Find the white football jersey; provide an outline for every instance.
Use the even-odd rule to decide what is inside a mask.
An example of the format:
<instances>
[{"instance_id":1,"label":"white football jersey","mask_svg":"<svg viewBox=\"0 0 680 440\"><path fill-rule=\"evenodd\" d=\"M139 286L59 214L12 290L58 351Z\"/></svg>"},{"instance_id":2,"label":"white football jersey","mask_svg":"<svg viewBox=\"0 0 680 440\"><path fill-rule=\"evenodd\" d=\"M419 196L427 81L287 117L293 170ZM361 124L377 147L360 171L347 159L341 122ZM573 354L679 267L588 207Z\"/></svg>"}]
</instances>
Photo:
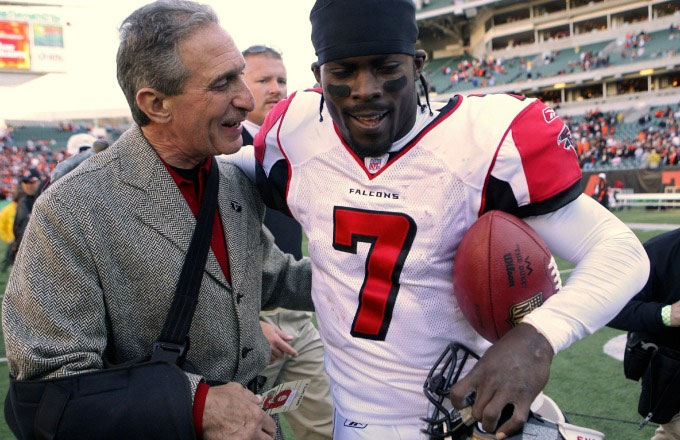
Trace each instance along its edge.
<instances>
[{"instance_id":1,"label":"white football jersey","mask_svg":"<svg viewBox=\"0 0 680 440\"><path fill-rule=\"evenodd\" d=\"M414 129L396 144L396 151L383 157L359 159L345 143L325 108L320 116L320 94L316 89L294 94L271 111L254 142L258 164L258 185L270 186L272 197L268 202L288 211L301 223L308 237L313 270L312 293L326 356L325 361L336 409L345 417L366 424L417 424L426 413L428 402L423 393L423 384L430 369L449 342L456 341L481 354L489 345L466 322L453 296L453 256L465 232L483 212L498 208L520 216L543 214L560 208L580 195L580 171L566 125L540 101L507 95L460 96L433 108L435 115L420 111Z\"/></svg>"}]
</instances>

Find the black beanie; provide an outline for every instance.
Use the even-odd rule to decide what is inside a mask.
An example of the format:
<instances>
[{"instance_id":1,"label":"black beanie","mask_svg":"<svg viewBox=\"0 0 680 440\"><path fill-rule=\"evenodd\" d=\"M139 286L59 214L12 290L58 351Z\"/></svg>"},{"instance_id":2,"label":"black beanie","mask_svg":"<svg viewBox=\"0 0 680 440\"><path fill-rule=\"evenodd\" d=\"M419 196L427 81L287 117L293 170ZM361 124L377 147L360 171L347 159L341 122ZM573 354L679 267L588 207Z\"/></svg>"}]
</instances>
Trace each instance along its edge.
<instances>
[{"instance_id":1,"label":"black beanie","mask_svg":"<svg viewBox=\"0 0 680 440\"><path fill-rule=\"evenodd\" d=\"M411 55L415 54L415 44L418 34L418 30L415 17L415 8L413 0L317 0L310 14L310 19L312 26L312 41L320 65L330 61L357 56L400 53Z\"/></svg>"}]
</instances>

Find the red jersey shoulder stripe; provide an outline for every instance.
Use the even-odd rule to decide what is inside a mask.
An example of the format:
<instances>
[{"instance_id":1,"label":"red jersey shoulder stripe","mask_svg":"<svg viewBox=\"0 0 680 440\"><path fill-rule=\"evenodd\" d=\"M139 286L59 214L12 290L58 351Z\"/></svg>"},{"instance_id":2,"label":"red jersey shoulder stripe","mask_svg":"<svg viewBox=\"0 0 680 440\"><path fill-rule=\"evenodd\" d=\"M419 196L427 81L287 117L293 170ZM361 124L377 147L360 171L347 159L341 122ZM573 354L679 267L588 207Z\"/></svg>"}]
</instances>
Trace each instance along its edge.
<instances>
[{"instance_id":1,"label":"red jersey shoulder stripe","mask_svg":"<svg viewBox=\"0 0 680 440\"><path fill-rule=\"evenodd\" d=\"M293 92L288 98L278 102L268 113L262 126L253 141L254 147L255 157L258 163L262 164L264 161L266 146L266 136L287 111L297 92Z\"/></svg>"}]
</instances>

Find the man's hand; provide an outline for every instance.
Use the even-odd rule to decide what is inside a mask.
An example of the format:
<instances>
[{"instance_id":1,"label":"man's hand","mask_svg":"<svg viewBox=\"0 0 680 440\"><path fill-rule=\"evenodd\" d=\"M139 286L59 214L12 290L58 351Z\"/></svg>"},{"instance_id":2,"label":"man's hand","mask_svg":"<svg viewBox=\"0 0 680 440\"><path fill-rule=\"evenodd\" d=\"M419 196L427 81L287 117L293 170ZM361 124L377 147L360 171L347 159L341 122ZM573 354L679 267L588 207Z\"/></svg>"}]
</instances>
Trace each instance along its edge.
<instances>
[{"instance_id":1,"label":"man's hand","mask_svg":"<svg viewBox=\"0 0 680 440\"><path fill-rule=\"evenodd\" d=\"M472 404L472 416L482 423L483 429L488 432L496 432L496 439L503 439L519 431L527 419L531 403L547 383L554 351L545 337L538 333L534 327L528 324L519 324L489 349L467 375L451 388L451 400L455 408L461 409ZM511 417L496 429L503 410L507 405L514 405L514 411Z\"/></svg>"},{"instance_id":2,"label":"man's hand","mask_svg":"<svg viewBox=\"0 0 680 440\"><path fill-rule=\"evenodd\" d=\"M288 354L294 357L298 355L297 351L288 343L294 339L293 337L284 333L277 327L266 322L260 321L260 324L265 337L269 343L271 350L270 364L284 355L284 354Z\"/></svg>"},{"instance_id":3,"label":"man's hand","mask_svg":"<svg viewBox=\"0 0 680 440\"><path fill-rule=\"evenodd\" d=\"M248 440L254 439L262 440L275 438L276 425L273 419L260 408L261 398L255 395L237 383L232 382L225 385L210 387L207 396L203 416L203 440L221 439Z\"/></svg>"},{"instance_id":4,"label":"man's hand","mask_svg":"<svg viewBox=\"0 0 680 440\"><path fill-rule=\"evenodd\" d=\"M670 326L673 327L679 327L680 325L680 301L677 302L671 305L671 319Z\"/></svg>"}]
</instances>

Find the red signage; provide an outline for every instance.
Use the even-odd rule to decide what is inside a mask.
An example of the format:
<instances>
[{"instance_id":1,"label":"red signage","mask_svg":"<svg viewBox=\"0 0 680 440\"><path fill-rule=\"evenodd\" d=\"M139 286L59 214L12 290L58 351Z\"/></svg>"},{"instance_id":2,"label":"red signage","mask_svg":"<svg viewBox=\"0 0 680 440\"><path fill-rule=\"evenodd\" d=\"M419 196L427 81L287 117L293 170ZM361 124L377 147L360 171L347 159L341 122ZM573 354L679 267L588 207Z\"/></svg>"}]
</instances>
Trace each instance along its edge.
<instances>
[{"instance_id":1,"label":"red signage","mask_svg":"<svg viewBox=\"0 0 680 440\"><path fill-rule=\"evenodd\" d=\"M15 21L0 21L0 69L5 69L30 70L30 44L27 23Z\"/></svg>"}]
</instances>

